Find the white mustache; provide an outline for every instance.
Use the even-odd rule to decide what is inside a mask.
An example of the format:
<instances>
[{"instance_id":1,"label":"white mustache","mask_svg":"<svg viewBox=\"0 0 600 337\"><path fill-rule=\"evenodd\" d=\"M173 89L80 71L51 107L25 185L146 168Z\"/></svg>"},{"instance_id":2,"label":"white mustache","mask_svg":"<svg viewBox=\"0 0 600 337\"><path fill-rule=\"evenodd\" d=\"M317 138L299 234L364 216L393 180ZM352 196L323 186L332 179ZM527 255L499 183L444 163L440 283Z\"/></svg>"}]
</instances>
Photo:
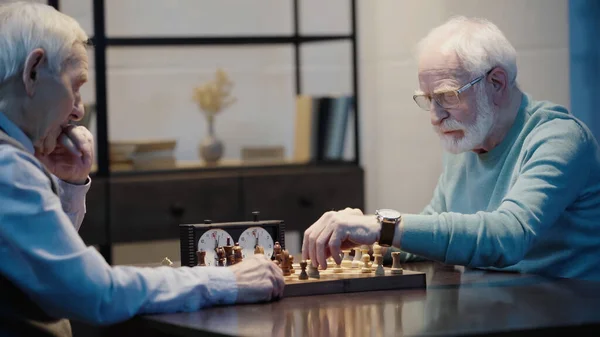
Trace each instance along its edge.
<instances>
[{"instance_id":1,"label":"white mustache","mask_svg":"<svg viewBox=\"0 0 600 337\"><path fill-rule=\"evenodd\" d=\"M435 128L436 132L441 133L449 132L454 131L464 131L468 128L465 125L453 119L446 119L438 126L433 127Z\"/></svg>"}]
</instances>

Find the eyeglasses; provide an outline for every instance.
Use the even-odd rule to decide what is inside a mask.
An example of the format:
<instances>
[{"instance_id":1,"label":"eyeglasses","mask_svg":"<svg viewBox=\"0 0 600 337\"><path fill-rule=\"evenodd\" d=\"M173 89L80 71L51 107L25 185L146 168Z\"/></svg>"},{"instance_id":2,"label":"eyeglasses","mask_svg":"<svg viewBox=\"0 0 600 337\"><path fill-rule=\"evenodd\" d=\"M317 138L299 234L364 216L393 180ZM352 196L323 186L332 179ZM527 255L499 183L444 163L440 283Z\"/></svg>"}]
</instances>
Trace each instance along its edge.
<instances>
[{"instance_id":1,"label":"eyeglasses","mask_svg":"<svg viewBox=\"0 0 600 337\"><path fill-rule=\"evenodd\" d=\"M460 104L460 94L479 82L488 75L492 71L490 70L484 75L479 76L460 88L456 90L447 91L436 93L430 95L422 94L413 96L413 99L419 107L426 111L430 111L432 99L441 107L446 109L450 108L454 108Z\"/></svg>"}]
</instances>

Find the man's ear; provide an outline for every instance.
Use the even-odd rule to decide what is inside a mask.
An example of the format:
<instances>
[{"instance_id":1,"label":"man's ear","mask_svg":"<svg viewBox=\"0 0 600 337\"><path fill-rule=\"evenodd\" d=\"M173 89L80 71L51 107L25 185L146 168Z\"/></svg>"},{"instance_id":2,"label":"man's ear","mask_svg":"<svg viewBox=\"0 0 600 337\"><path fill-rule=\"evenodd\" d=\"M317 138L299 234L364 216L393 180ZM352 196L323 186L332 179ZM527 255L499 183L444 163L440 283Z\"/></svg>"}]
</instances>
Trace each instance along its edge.
<instances>
[{"instance_id":1,"label":"man's ear","mask_svg":"<svg viewBox=\"0 0 600 337\"><path fill-rule=\"evenodd\" d=\"M492 96L494 104L499 106L503 105L506 99L508 93L509 83L508 73L504 69L500 67L494 67L489 73L487 77L487 81L491 84Z\"/></svg>"},{"instance_id":2,"label":"man's ear","mask_svg":"<svg viewBox=\"0 0 600 337\"><path fill-rule=\"evenodd\" d=\"M42 65L46 62L46 57L45 52L42 48L38 48L29 53L26 59L22 75L22 79L25 87L26 92L29 97L34 95L36 86L38 82L39 77L39 73Z\"/></svg>"}]
</instances>

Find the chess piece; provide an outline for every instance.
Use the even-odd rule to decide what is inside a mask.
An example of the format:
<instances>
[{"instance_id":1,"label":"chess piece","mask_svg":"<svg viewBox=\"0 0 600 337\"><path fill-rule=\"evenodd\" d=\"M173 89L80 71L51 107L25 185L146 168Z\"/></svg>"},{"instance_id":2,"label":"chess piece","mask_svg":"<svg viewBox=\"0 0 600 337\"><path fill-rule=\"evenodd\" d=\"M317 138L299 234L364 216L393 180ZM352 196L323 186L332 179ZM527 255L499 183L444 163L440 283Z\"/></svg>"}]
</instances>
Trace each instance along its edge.
<instances>
[{"instance_id":1,"label":"chess piece","mask_svg":"<svg viewBox=\"0 0 600 337\"><path fill-rule=\"evenodd\" d=\"M359 268L361 265L361 259L362 255L361 252L360 247L357 247L353 249L355 253L354 258L352 262L352 268Z\"/></svg>"},{"instance_id":2,"label":"chess piece","mask_svg":"<svg viewBox=\"0 0 600 337\"><path fill-rule=\"evenodd\" d=\"M350 254L351 250L342 250L343 255L343 259L341 263L341 267L345 268L344 269L348 268L352 268L352 262Z\"/></svg>"},{"instance_id":3,"label":"chess piece","mask_svg":"<svg viewBox=\"0 0 600 337\"><path fill-rule=\"evenodd\" d=\"M300 262L301 271L298 279L301 280L306 280L309 278L307 273L306 270L308 264L307 261L304 260Z\"/></svg>"},{"instance_id":4,"label":"chess piece","mask_svg":"<svg viewBox=\"0 0 600 337\"><path fill-rule=\"evenodd\" d=\"M342 273L343 271L342 265L340 264L336 264L336 265L333 269L333 273Z\"/></svg>"},{"instance_id":5,"label":"chess piece","mask_svg":"<svg viewBox=\"0 0 600 337\"><path fill-rule=\"evenodd\" d=\"M225 251L226 265L229 266L233 265L234 264L233 259L234 261L233 246L231 245L230 238L227 238L226 246L223 247L224 251Z\"/></svg>"},{"instance_id":6,"label":"chess piece","mask_svg":"<svg viewBox=\"0 0 600 337\"><path fill-rule=\"evenodd\" d=\"M361 269L361 273L369 273L372 271L369 265L370 260L370 256L367 252L362 255L362 260L364 264L364 265Z\"/></svg>"},{"instance_id":7,"label":"chess piece","mask_svg":"<svg viewBox=\"0 0 600 337\"><path fill-rule=\"evenodd\" d=\"M167 257L166 257L162 260L161 265L166 266L173 266L173 262Z\"/></svg>"},{"instance_id":8,"label":"chess piece","mask_svg":"<svg viewBox=\"0 0 600 337\"><path fill-rule=\"evenodd\" d=\"M378 276L383 276L385 275L385 271L383 267L383 257L382 255L378 255L375 259L376 266L375 275Z\"/></svg>"},{"instance_id":9,"label":"chess piece","mask_svg":"<svg viewBox=\"0 0 600 337\"><path fill-rule=\"evenodd\" d=\"M293 275L295 272L295 271L293 267L294 256L292 255L290 255L289 257L289 261L290 271Z\"/></svg>"},{"instance_id":10,"label":"chess piece","mask_svg":"<svg viewBox=\"0 0 600 337\"><path fill-rule=\"evenodd\" d=\"M400 252L393 252L391 253L393 261L391 272L393 274L403 274L403 269L401 268L400 261Z\"/></svg>"},{"instance_id":11,"label":"chess piece","mask_svg":"<svg viewBox=\"0 0 600 337\"><path fill-rule=\"evenodd\" d=\"M234 253L234 264L236 264L242 262L243 258L242 248L238 245L240 244L236 242L234 248L233 247Z\"/></svg>"},{"instance_id":12,"label":"chess piece","mask_svg":"<svg viewBox=\"0 0 600 337\"><path fill-rule=\"evenodd\" d=\"M319 279L320 278L320 274L318 268L314 267L309 259L308 261L307 259L308 267L308 276L311 278L315 278Z\"/></svg>"},{"instance_id":13,"label":"chess piece","mask_svg":"<svg viewBox=\"0 0 600 337\"><path fill-rule=\"evenodd\" d=\"M290 268L289 257L289 253L285 250L283 250L280 254L281 258L280 267L282 270L284 276L289 276L291 275Z\"/></svg>"},{"instance_id":14,"label":"chess piece","mask_svg":"<svg viewBox=\"0 0 600 337\"><path fill-rule=\"evenodd\" d=\"M264 254L264 248L261 246L258 245L255 247L254 254Z\"/></svg>"},{"instance_id":15,"label":"chess piece","mask_svg":"<svg viewBox=\"0 0 600 337\"><path fill-rule=\"evenodd\" d=\"M206 251L202 250L201 251L197 251L196 253L198 261L198 266L206 266L206 262L205 259L206 255Z\"/></svg>"},{"instance_id":16,"label":"chess piece","mask_svg":"<svg viewBox=\"0 0 600 337\"><path fill-rule=\"evenodd\" d=\"M271 258L272 260L276 260L280 262L281 264L281 254L282 248L279 242L277 240L274 244L273 251L273 255Z\"/></svg>"},{"instance_id":17,"label":"chess piece","mask_svg":"<svg viewBox=\"0 0 600 337\"><path fill-rule=\"evenodd\" d=\"M375 242L373 246L373 256L375 260L377 256L382 256L381 251L382 251L382 247L377 243L379 242Z\"/></svg>"},{"instance_id":18,"label":"chess piece","mask_svg":"<svg viewBox=\"0 0 600 337\"><path fill-rule=\"evenodd\" d=\"M220 266L225 266L225 251L223 247L217 247L216 249L217 261L217 265Z\"/></svg>"}]
</instances>

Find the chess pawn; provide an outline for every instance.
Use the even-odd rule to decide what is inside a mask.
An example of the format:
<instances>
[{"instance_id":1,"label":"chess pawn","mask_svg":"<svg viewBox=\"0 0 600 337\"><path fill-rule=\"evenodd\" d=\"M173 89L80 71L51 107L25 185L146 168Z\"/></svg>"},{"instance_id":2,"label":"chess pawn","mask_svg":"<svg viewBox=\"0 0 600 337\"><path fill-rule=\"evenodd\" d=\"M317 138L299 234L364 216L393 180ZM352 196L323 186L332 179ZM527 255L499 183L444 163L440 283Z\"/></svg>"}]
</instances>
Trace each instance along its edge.
<instances>
[{"instance_id":1,"label":"chess pawn","mask_svg":"<svg viewBox=\"0 0 600 337\"><path fill-rule=\"evenodd\" d=\"M309 278L307 273L306 270L308 264L307 261L304 260L300 262L301 271L299 276L299 280L306 280Z\"/></svg>"},{"instance_id":2,"label":"chess pawn","mask_svg":"<svg viewBox=\"0 0 600 337\"><path fill-rule=\"evenodd\" d=\"M264 256L264 248L261 246L256 246L254 252L254 254L263 254Z\"/></svg>"},{"instance_id":3,"label":"chess pawn","mask_svg":"<svg viewBox=\"0 0 600 337\"><path fill-rule=\"evenodd\" d=\"M352 262L352 268L360 268L361 264L361 259L362 255L361 252L360 247L354 248L354 250L355 253L354 258Z\"/></svg>"},{"instance_id":4,"label":"chess pawn","mask_svg":"<svg viewBox=\"0 0 600 337\"><path fill-rule=\"evenodd\" d=\"M198 261L198 266L206 266L206 262L205 259L206 255L206 251L200 250L202 251L197 251L196 253Z\"/></svg>"},{"instance_id":5,"label":"chess pawn","mask_svg":"<svg viewBox=\"0 0 600 337\"><path fill-rule=\"evenodd\" d=\"M342 259L341 267L346 268L352 268L352 262L350 254L351 250L342 250L343 256L343 261Z\"/></svg>"},{"instance_id":6,"label":"chess pawn","mask_svg":"<svg viewBox=\"0 0 600 337\"><path fill-rule=\"evenodd\" d=\"M274 244L273 251L273 255L271 258L272 260L276 260L280 262L281 262L281 256L280 256L282 248L279 242L277 240Z\"/></svg>"},{"instance_id":7,"label":"chess pawn","mask_svg":"<svg viewBox=\"0 0 600 337\"><path fill-rule=\"evenodd\" d=\"M375 273L376 276L383 276L385 275L385 271L383 267L383 256L381 255L379 255L375 257L376 268Z\"/></svg>"},{"instance_id":8,"label":"chess pawn","mask_svg":"<svg viewBox=\"0 0 600 337\"><path fill-rule=\"evenodd\" d=\"M230 240L231 239L227 238L227 244L223 248L225 252L226 264L228 266L230 266L234 264L234 258L233 247L230 242Z\"/></svg>"},{"instance_id":9,"label":"chess pawn","mask_svg":"<svg viewBox=\"0 0 600 337\"><path fill-rule=\"evenodd\" d=\"M280 267L282 270L284 276L291 276L290 267L289 253L285 250L283 250L281 254Z\"/></svg>"},{"instance_id":10,"label":"chess pawn","mask_svg":"<svg viewBox=\"0 0 600 337\"><path fill-rule=\"evenodd\" d=\"M223 247L218 247L216 248L217 260L218 266L225 266L225 251Z\"/></svg>"},{"instance_id":11,"label":"chess pawn","mask_svg":"<svg viewBox=\"0 0 600 337\"><path fill-rule=\"evenodd\" d=\"M382 247L377 243L379 242L375 242L373 246L373 255L375 259L378 256L382 256L381 251L382 251Z\"/></svg>"},{"instance_id":12,"label":"chess pawn","mask_svg":"<svg viewBox=\"0 0 600 337\"><path fill-rule=\"evenodd\" d=\"M234 247L234 264L236 264L242 262L243 258L242 248L240 247L238 243L236 243Z\"/></svg>"},{"instance_id":13,"label":"chess pawn","mask_svg":"<svg viewBox=\"0 0 600 337\"><path fill-rule=\"evenodd\" d=\"M293 275L295 272L295 271L293 267L294 257L293 255L289 255L289 263L290 271Z\"/></svg>"},{"instance_id":14,"label":"chess pawn","mask_svg":"<svg viewBox=\"0 0 600 337\"><path fill-rule=\"evenodd\" d=\"M361 269L361 273L369 273L372 271L369 265L370 260L370 256L367 251L367 253L362 254L362 260L364 264L362 268Z\"/></svg>"},{"instance_id":15,"label":"chess pawn","mask_svg":"<svg viewBox=\"0 0 600 337\"><path fill-rule=\"evenodd\" d=\"M393 252L391 253L393 261L391 272L393 274L401 274L403 273L403 269L401 268L400 261L400 252Z\"/></svg>"},{"instance_id":16,"label":"chess pawn","mask_svg":"<svg viewBox=\"0 0 600 337\"><path fill-rule=\"evenodd\" d=\"M336 264L336 265L333 269L333 273L342 273L343 271L342 265L338 264ZM343 261L342 262L343 264Z\"/></svg>"},{"instance_id":17,"label":"chess pawn","mask_svg":"<svg viewBox=\"0 0 600 337\"><path fill-rule=\"evenodd\" d=\"M311 260L306 260L306 261L308 264L308 276L311 278L315 278L319 279L320 278L320 274L318 268L314 267L311 262Z\"/></svg>"}]
</instances>

